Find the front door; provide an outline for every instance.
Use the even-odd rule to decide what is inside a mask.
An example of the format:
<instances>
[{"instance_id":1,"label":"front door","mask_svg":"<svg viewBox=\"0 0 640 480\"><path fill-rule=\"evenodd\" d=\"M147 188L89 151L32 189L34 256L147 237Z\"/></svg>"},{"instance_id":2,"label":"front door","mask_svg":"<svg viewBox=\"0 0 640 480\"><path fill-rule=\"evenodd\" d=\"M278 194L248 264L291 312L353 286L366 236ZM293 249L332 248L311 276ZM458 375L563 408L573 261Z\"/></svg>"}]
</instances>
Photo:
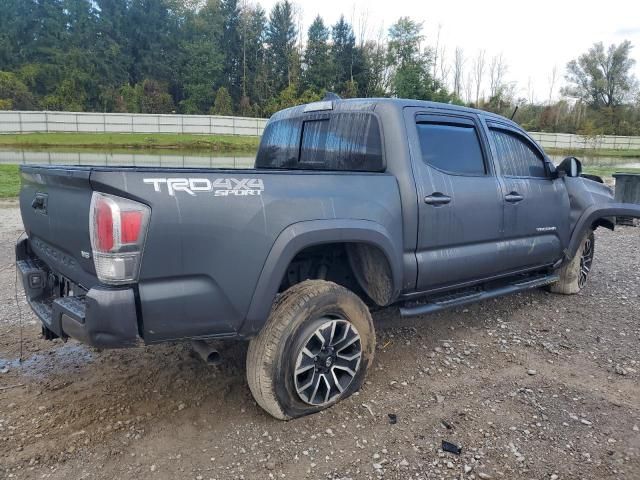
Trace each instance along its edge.
<instances>
[{"instance_id":1,"label":"front door","mask_svg":"<svg viewBox=\"0 0 640 480\"><path fill-rule=\"evenodd\" d=\"M487 154L488 146L477 116L473 114L460 114L444 111L437 113L423 113L418 109L406 109L405 114L419 205L418 233L416 253L418 268L417 291L426 291L459 284L492 276L500 271L496 256L501 249L503 213L501 189Z\"/></svg>"},{"instance_id":2,"label":"front door","mask_svg":"<svg viewBox=\"0 0 640 480\"><path fill-rule=\"evenodd\" d=\"M504 237L505 241L502 259L505 268L512 270L534 268L552 264L561 258L563 246L567 244L569 232L569 200L563 180L551 177L549 165L543 153L532 140L512 126L488 121L490 142L502 187L504 215Z\"/></svg>"}]
</instances>

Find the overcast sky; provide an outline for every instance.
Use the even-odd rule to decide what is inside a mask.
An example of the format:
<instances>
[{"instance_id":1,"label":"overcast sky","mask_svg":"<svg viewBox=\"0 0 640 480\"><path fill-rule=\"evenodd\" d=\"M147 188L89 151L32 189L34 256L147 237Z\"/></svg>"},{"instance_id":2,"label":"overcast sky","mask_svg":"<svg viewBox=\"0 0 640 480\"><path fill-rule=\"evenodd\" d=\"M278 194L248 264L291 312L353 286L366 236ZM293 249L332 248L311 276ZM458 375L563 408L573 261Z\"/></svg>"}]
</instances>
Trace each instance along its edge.
<instances>
[{"instance_id":1,"label":"overcast sky","mask_svg":"<svg viewBox=\"0 0 640 480\"><path fill-rule=\"evenodd\" d=\"M406 0L299 0L293 2L300 11L306 38L306 29L318 13L330 24L334 24L342 12L352 24L357 35L363 14L367 17L368 37L374 38L382 26L385 32L399 16L408 16L423 23L427 44L435 44L438 29L441 25L440 43L447 46L447 55L451 56L456 46L463 47L469 68L479 49L486 49L487 62L493 55L502 53L509 67L507 79L517 82L519 96L528 97L529 78L537 100L546 100L549 93L549 78L554 65L558 67L559 81L564 83L565 64L587 50L594 42L602 41L607 45L628 39L634 44L633 56L636 60L635 75L640 78L640 1L609 0L595 2L591 0L539 0L532 2L489 0L480 1L464 0L450 1ZM268 12L277 0L260 0L259 2Z\"/></svg>"}]
</instances>

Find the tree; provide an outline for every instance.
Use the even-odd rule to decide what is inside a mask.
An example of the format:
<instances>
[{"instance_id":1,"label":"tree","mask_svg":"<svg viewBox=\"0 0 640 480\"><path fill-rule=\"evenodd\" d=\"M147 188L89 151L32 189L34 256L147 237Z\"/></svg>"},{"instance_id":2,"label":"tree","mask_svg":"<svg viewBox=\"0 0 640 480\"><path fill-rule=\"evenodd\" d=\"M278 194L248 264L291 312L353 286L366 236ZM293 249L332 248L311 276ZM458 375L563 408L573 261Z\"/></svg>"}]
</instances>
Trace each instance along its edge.
<instances>
[{"instance_id":1,"label":"tree","mask_svg":"<svg viewBox=\"0 0 640 480\"><path fill-rule=\"evenodd\" d=\"M473 65L473 77L475 88L475 107L478 108L480 104L480 93L483 80L484 71L485 67L485 50L481 49L478 53Z\"/></svg>"},{"instance_id":2,"label":"tree","mask_svg":"<svg viewBox=\"0 0 640 480\"><path fill-rule=\"evenodd\" d=\"M227 85L232 98L237 102L241 95L242 86L241 82L242 52L242 46L240 40L240 11L237 0L220 0L220 13L222 17L222 32L219 51L224 52L223 84Z\"/></svg>"},{"instance_id":3,"label":"tree","mask_svg":"<svg viewBox=\"0 0 640 480\"><path fill-rule=\"evenodd\" d=\"M303 77L305 86L316 90L327 90L331 88L332 74L332 64L330 56L329 39L329 29L325 26L321 16L316 16L308 31L308 36L307 45L304 57L305 68Z\"/></svg>"},{"instance_id":4,"label":"tree","mask_svg":"<svg viewBox=\"0 0 640 480\"><path fill-rule=\"evenodd\" d=\"M429 73L429 52L421 51L422 33L422 24L414 21L407 17L401 17L389 30L388 59L389 66L394 69L392 84L392 91L397 97L408 98L425 99L429 98L428 85L432 82Z\"/></svg>"},{"instance_id":5,"label":"tree","mask_svg":"<svg viewBox=\"0 0 640 480\"><path fill-rule=\"evenodd\" d=\"M602 42L595 43L590 49L576 60L570 61L567 65L566 80L572 85L563 90L565 94L579 98L594 108L607 107L616 107L629 100L637 89L637 83L632 71L636 61L630 57L632 46L631 41L625 40L619 45L611 44L606 51Z\"/></svg>"},{"instance_id":6,"label":"tree","mask_svg":"<svg viewBox=\"0 0 640 480\"><path fill-rule=\"evenodd\" d=\"M242 59L242 96L239 103L239 110L242 115L260 115L259 106L265 103L269 93L268 82L269 73L265 59L265 39L267 21L265 11L258 5L254 7L250 6L244 6L241 15L241 38L243 54Z\"/></svg>"},{"instance_id":7,"label":"tree","mask_svg":"<svg viewBox=\"0 0 640 480\"><path fill-rule=\"evenodd\" d=\"M141 113L164 114L172 113L175 108L172 97L167 91L166 85L151 79L145 79L142 83L142 92L140 108Z\"/></svg>"},{"instance_id":8,"label":"tree","mask_svg":"<svg viewBox=\"0 0 640 480\"><path fill-rule=\"evenodd\" d=\"M215 98L214 104L212 108L210 113L216 115L233 115L232 98L228 90L224 87L220 87L217 92Z\"/></svg>"},{"instance_id":9,"label":"tree","mask_svg":"<svg viewBox=\"0 0 640 480\"><path fill-rule=\"evenodd\" d=\"M387 54L386 45L382 37L382 31L376 41L371 40L366 42L362 49L363 55L367 62L367 73L368 71L367 81L359 86L363 97L383 97L387 95L389 84L389 69L387 65Z\"/></svg>"},{"instance_id":10,"label":"tree","mask_svg":"<svg viewBox=\"0 0 640 480\"><path fill-rule=\"evenodd\" d=\"M266 39L269 50L269 61L271 68L271 77L272 91L279 92L286 87L291 85L292 64L295 59L293 57L297 30L294 22L292 6L288 0L284 0L275 4L270 13L266 34Z\"/></svg>"},{"instance_id":11,"label":"tree","mask_svg":"<svg viewBox=\"0 0 640 480\"><path fill-rule=\"evenodd\" d=\"M462 98L464 73L464 66L465 62L464 53L463 49L460 47L456 47L454 55L453 76L453 83L454 95L458 98Z\"/></svg>"},{"instance_id":12,"label":"tree","mask_svg":"<svg viewBox=\"0 0 640 480\"><path fill-rule=\"evenodd\" d=\"M26 85L13 73L0 71L0 102L2 102L2 109L11 110L9 109L24 110L29 110L35 106L34 100Z\"/></svg>"},{"instance_id":13,"label":"tree","mask_svg":"<svg viewBox=\"0 0 640 480\"><path fill-rule=\"evenodd\" d=\"M180 38L179 31L180 19L178 14L179 10L177 0L130 0L128 12L127 32L132 63L130 73L131 80L136 83L146 78L154 78L171 84L175 79L175 69L179 64L179 44L176 40Z\"/></svg>"},{"instance_id":14,"label":"tree","mask_svg":"<svg viewBox=\"0 0 640 480\"><path fill-rule=\"evenodd\" d=\"M353 80L353 67L355 43L355 37L351 25L345 21L344 16L341 16L338 21L332 28L332 38L331 57L334 68L334 74L333 89L341 93L346 88L346 83Z\"/></svg>"},{"instance_id":15,"label":"tree","mask_svg":"<svg viewBox=\"0 0 640 480\"><path fill-rule=\"evenodd\" d=\"M183 99L179 101L181 112L189 114L203 114L209 111L214 101L216 83L224 83L223 79L228 79L224 73L224 56L219 47L219 41L223 34L223 19L217 2L209 1L194 15L189 17L185 26L184 39L180 46L180 56L182 60L179 70L179 75L183 90L182 95Z\"/></svg>"},{"instance_id":16,"label":"tree","mask_svg":"<svg viewBox=\"0 0 640 480\"><path fill-rule=\"evenodd\" d=\"M503 55L499 54L492 57L489 66L489 77L490 85L489 94L490 98L499 96L505 87L505 82L504 78L508 69L508 67L504 60Z\"/></svg>"}]
</instances>

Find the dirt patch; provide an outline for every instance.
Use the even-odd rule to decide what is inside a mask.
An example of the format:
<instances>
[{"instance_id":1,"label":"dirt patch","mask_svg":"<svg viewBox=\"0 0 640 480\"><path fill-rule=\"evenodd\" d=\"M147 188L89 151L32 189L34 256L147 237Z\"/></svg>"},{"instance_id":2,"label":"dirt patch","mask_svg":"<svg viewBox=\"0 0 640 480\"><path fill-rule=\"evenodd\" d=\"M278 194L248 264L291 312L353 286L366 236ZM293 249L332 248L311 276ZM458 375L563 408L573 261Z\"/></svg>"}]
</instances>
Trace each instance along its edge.
<instances>
[{"instance_id":1,"label":"dirt patch","mask_svg":"<svg viewBox=\"0 0 640 480\"><path fill-rule=\"evenodd\" d=\"M534 291L406 321L392 307L374 313L378 333L376 359L361 392L324 413L286 423L273 420L254 404L244 377L245 344L227 344L222 351L225 361L221 367L207 367L183 343L114 351L98 351L73 342L41 340L38 323L21 298L24 361L20 363L20 313L14 299L13 246L22 229L16 203L0 203L0 423L0 478L131 478L252 479L485 478L568 479L587 478L640 479L640 228L620 228L616 233L598 230L593 276L584 293L568 297ZM441 451L442 439L463 447L460 456Z\"/></svg>"}]
</instances>

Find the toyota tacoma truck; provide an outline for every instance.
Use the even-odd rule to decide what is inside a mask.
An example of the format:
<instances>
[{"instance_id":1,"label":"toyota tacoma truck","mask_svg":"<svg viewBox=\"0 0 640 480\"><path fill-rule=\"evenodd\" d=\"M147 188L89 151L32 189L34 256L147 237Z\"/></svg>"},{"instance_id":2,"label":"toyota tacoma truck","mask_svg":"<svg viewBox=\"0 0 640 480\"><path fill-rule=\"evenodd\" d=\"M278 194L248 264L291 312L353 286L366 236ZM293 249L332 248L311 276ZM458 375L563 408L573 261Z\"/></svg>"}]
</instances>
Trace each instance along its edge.
<instances>
[{"instance_id":1,"label":"toyota tacoma truck","mask_svg":"<svg viewBox=\"0 0 640 480\"><path fill-rule=\"evenodd\" d=\"M73 338L101 349L190 340L201 355L213 363L218 357L211 340L249 339L246 365L248 384L258 404L277 419L289 419L319 411L358 391L374 357L375 336L370 307L398 304L402 316L414 316L537 287L572 295L586 286L594 255L594 230L599 227L614 229L614 216L640 217L640 206L614 202L612 191L597 178L582 176L580 161L569 157L556 167L533 139L514 122L494 114L446 104L396 99L329 99L276 112L266 126L253 169L234 169L84 166L21 166L20 207L26 235L16 246L16 261L28 302L41 321L45 338Z\"/></svg>"}]
</instances>

